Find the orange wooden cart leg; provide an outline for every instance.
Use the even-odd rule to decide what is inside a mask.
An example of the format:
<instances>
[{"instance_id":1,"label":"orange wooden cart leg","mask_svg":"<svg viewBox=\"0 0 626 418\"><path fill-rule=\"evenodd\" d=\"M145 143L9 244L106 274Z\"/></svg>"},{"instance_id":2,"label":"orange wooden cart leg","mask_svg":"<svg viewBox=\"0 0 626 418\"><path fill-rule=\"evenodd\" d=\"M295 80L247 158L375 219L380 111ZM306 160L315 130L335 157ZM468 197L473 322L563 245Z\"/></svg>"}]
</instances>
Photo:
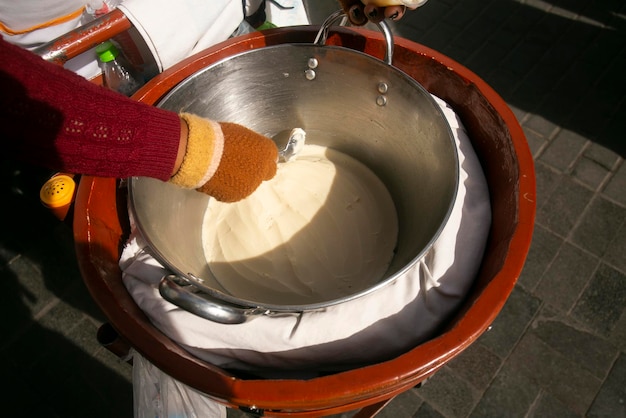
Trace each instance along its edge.
<instances>
[{"instance_id":1,"label":"orange wooden cart leg","mask_svg":"<svg viewBox=\"0 0 626 418\"><path fill-rule=\"evenodd\" d=\"M121 359L124 359L128 357L131 347L118 333L111 324L105 323L97 330L97 340L102 346Z\"/></svg>"},{"instance_id":2,"label":"orange wooden cart leg","mask_svg":"<svg viewBox=\"0 0 626 418\"><path fill-rule=\"evenodd\" d=\"M363 408L356 413L352 418L368 418L375 417L387 404L391 402L394 398L392 398L373 404Z\"/></svg>"}]
</instances>

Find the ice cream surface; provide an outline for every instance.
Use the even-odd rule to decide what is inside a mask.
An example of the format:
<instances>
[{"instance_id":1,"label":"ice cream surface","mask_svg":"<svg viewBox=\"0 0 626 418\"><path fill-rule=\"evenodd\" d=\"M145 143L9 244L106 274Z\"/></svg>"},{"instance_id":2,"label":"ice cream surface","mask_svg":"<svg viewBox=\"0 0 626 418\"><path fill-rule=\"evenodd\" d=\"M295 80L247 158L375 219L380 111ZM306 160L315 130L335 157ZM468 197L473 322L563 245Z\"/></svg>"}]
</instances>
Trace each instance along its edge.
<instances>
[{"instance_id":1,"label":"ice cream surface","mask_svg":"<svg viewBox=\"0 0 626 418\"><path fill-rule=\"evenodd\" d=\"M225 290L236 297L269 304L292 305L314 304L341 298L371 287L382 279L393 257L398 231L398 223L394 203L386 187L370 169L352 157L332 149L315 145L305 145L295 160L279 164L275 179L264 182L252 195L237 203L223 203L210 198L203 222L203 246L210 270Z\"/></svg>"}]
</instances>

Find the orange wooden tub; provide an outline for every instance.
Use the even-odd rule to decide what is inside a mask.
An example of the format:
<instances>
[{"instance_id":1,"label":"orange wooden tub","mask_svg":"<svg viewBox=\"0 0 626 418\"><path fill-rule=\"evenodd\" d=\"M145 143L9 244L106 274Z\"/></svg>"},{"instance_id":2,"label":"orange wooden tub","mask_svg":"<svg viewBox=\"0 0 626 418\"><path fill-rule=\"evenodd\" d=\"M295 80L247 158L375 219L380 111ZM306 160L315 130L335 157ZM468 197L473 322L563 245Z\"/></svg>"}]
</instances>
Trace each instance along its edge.
<instances>
[{"instance_id":1,"label":"orange wooden tub","mask_svg":"<svg viewBox=\"0 0 626 418\"><path fill-rule=\"evenodd\" d=\"M396 37L393 64L423 85L427 90L448 102L462 119L485 172L490 191L493 222L479 276L462 308L437 337L392 360L370 366L307 380L291 379L272 380L241 377L202 361L185 351L154 327L135 303L122 283L118 260L128 232L128 221L125 190L118 188L118 180L83 176L79 185L74 211L74 233L77 255L82 276L93 298L110 321L101 331L100 340L114 351L131 346L169 375L231 407L244 409L265 416L321 416L360 409L360 416L371 416L393 397L419 384L466 348L488 329L506 301L520 274L530 246L535 214L535 179L533 161L523 132L507 104L481 79L458 63L422 45ZM289 42L313 42L318 28L300 27L276 29L233 39L209 49L184 61L153 79L133 97L152 105L187 76L223 58L249 49ZM367 30L342 28L332 33L326 44L343 45L379 57L383 56L385 47L382 35Z\"/></svg>"}]
</instances>

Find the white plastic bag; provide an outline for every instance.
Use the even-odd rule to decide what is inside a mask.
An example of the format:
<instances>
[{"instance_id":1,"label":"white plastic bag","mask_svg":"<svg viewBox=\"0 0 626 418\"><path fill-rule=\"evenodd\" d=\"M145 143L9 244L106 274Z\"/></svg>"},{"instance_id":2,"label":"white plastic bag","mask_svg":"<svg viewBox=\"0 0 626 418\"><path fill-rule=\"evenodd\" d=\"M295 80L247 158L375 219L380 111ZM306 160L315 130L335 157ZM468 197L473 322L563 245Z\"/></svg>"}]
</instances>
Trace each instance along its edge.
<instances>
[{"instance_id":1,"label":"white plastic bag","mask_svg":"<svg viewBox=\"0 0 626 418\"><path fill-rule=\"evenodd\" d=\"M225 406L164 373L134 350L132 350L133 372L134 418L226 418L227 414Z\"/></svg>"}]
</instances>

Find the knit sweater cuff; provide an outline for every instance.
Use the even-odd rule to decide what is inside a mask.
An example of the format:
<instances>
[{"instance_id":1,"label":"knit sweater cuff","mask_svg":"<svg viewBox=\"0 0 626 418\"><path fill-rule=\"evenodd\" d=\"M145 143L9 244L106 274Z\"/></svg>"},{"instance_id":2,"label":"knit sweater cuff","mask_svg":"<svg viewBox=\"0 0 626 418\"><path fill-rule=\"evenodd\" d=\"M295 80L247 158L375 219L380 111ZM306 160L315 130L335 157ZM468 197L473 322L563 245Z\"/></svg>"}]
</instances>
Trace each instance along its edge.
<instances>
[{"instance_id":1,"label":"knit sweater cuff","mask_svg":"<svg viewBox=\"0 0 626 418\"><path fill-rule=\"evenodd\" d=\"M196 189L208 182L215 173L220 163L224 147L224 137L219 123L202 118L198 116L187 113L183 113L179 116L188 124L188 135L187 146L183 161L178 171L170 180L170 182L184 188Z\"/></svg>"}]
</instances>

